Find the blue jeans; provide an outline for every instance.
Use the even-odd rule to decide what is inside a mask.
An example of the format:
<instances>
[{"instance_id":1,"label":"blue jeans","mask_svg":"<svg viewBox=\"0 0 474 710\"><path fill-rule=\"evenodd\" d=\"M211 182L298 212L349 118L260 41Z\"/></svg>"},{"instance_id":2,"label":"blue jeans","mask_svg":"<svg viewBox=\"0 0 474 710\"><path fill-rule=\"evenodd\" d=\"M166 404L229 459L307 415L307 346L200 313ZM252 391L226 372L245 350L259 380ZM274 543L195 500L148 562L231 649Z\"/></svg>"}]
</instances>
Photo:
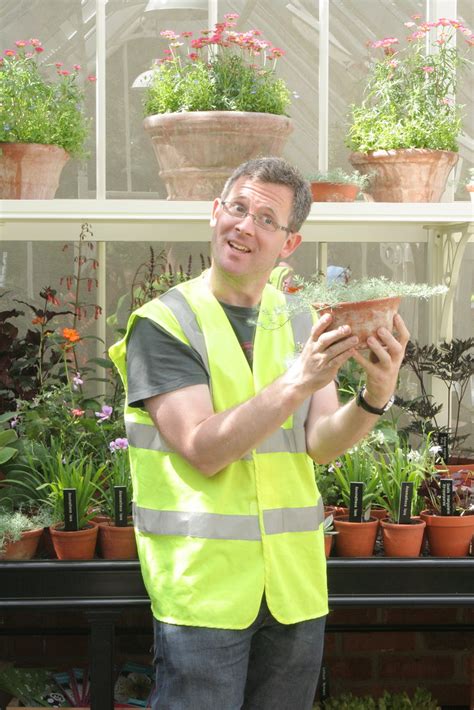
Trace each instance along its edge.
<instances>
[{"instance_id":1,"label":"blue jeans","mask_svg":"<svg viewBox=\"0 0 474 710\"><path fill-rule=\"evenodd\" d=\"M242 630L233 630L175 625L154 620L156 687L151 706L155 710L310 710L313 705L321 664L326 616L290 625L282 625L274 619L263 599L259 614L250 627Z\"/></svg>"}]
</instances>

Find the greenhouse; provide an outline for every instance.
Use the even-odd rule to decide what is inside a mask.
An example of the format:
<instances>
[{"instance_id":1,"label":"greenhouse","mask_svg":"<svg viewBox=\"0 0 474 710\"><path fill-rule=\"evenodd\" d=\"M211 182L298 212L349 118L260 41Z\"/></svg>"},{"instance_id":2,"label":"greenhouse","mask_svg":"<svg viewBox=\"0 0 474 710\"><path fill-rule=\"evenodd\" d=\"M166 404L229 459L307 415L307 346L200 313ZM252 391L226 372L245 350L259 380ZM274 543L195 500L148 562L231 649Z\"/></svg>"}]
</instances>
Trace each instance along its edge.
<instances>
[{"instance_id":1,"label":"greenhouse","mask_svg":"<svg viewBox=\"0 0 474 710\"><path fill-rule=\"evenodd\" d=\"M0 709L149 707L153 710L474 709L474 4L468 0L0 0Z\"/></svg>"}]
</instances>

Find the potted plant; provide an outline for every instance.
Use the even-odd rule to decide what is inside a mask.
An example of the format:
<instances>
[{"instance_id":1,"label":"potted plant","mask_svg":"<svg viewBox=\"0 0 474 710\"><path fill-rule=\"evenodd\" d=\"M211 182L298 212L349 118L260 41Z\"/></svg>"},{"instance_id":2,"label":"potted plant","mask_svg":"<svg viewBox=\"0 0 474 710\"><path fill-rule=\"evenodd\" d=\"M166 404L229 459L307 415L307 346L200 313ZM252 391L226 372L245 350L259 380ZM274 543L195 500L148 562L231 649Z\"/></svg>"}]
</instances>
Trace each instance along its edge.
<instances>
[{"instance_id":1,"label":"potted plant","mask_svg":"<svg viewBox=\"0 0 474 710\"><path fill-rule=\"evenodd\" d=\"M5 49L0 60L0 199L51 199L55 195L62 169L71 156L79 158L86 156L84 145L89 132L90 123L83 112L84 93L79 76L81 68L77 63L70 69L65 68L61 62L56 62L52 68L56 71L55 81L48 76L48 65L39 65L39 57L44 49L39 39L16 40L15 47ZM92 82L96 77L89 76Z\"/></svg>"},{"instance_id":2,"label":"potted plant","mask_svg":"<svg viewBox=\"0 0 474 710\"><path fill-rule=\"evenodd\" d=\"M419 495L423 497L426 508L419 514L426 523L426 530L430 554L434 556L449 557L463 557L469 554L474 534L474 475L470 471L467 476L459 472L449 479L444 478L437 472L425 478L418 491ZM443 487L452 481L452 495L447 495Z\"/></svg>"},{"instance_id":3,"label":"potted plant","mask_svg":"<svg viewBox=\"0 0 474 710\"><path fill-rule=\"evenodd\" d=\"M421 551L426 523L411 512L419 512L420 505L417 499L417 492L426 475L434 469L434 455L428 438L419 451L412 450L407 444L401 443L394 446L386 445L381 451L374 453L374 462L380 487L380 491L376 499L379 505L387 511L387 518L380 521L384 553L387 557L418 557ZM413 497L410 501L410 490Z\"/></svg>"},{"instance_id":4,"label":"potted plant","mask_svg":"<svg viewBox=\"0 0 474 710\"><path fill-rule=\"evenodd\" d=\"M468 171L468 177L466 178L465 185L466 190L469 192L470 197L471 201L474 201L474 168L470 168Z\"/></svg>"},{"instance_id":5,"label":"potted plant","mask_svg":"<svg viewBox=\"0 0 474 710\"><path fill-rule=\"evenodd\" d=\"M342 202L351 202L355 200L359 193L364 191L369 186L370 179L369 175L362 175L357 169L351 173L344 172L340 167L330 171L319 171L308 176L312 193L313 201L318 202L325 202L329 201Z\"/></svg>"},{"instance_id":6,"label":"potted plant","mask_svg":"<svg viewBox=\"0 0 474 710\"><path fill-rule=\"evenodd\" d=\"M330 556L332 548L334 536L338 534L338 533L334 526L334 517L331 513L325 516L323 525L325 548L325 554L327 559Z\"/></svg>"},{"instance_id":7,"label":"potted plant","mask_svg":"<svg viewBox=\"0 0 474 710\"><path fill-rule=\"evenodd\" d=\"M54 462L49 481L42 486L49 492L45 502L51 506L55 519L60 521L49 528L55 552L59 559L91 559L94 555L98 531L97 523L91 522L95 514L94 505L97 498L97 494L106 483L108 477L105 472L105 464L98 466L92 461L83 459L78 459L63 451L58 453ZM75 490L75 510L69 510L67 502L73 500L67 496L71 490ZM67 530L66 521L68 517L76 523Z\"/></svg>"},{"instance_id":8,"label":"potted plant","mask_svg":"<svg viewBox=\"0 0 474 710\"><path fill-rule=\"evenodd\" d=\"M0 512L0 560L27 560L35 556L43 529L55 522L50 508L43 507L36 511L28 511L24 509L13 510L1 507Z\"/></svg>"},{"instance_id":9,"label":"potted plant","mask_svg":"<svg viewBox=\"0 0 474 710\"><path fill-rule=\"evenodd\" d=\"M446 437L447 443L442 452L442 467L453 472L457 468L474 469L472 452L466 444L468 434L463 432L461 424L462 402L469 389L474 367L474 338L461 339L456 337L450 341L434 345L422 345L416 341L409 341L405 352L402 368L409 370L415 376L419 390L417 396L411 399L397 397L396 404L411 417L404 433L414 434L422 438L429 434L435 443L440 443L440 435ZM441 381L447 390L447 426L442 426L438 420L443 405L435 401L429 393L426 380L430 376Z\"/></svg>"},{"instance_id":10,"label":"potted plant","mask_svg":"<svg viewBox=\"0 0 474 710\"><path fill-rule=\"evenodd\" d=\"M284 81L276 76L275 65L284 52L264 39L258 29L240 33L234 29L238 15L230 12L211 30L203 30L200 37L192 38L192 32L176 33L167 29L160 34L170 42L163 59L157 61L150 72L144 100L144 128L151 137L161 176L165 182L169 199L208 200L219 195L227 178L236 167L245 160L262 155L281 155L284 144L294 126L286 114L290 101L290 93Z\"/></svg>"},{"instance_id":11,"label":"potted plant","mask_svg":"<svg viewBox=\"0 0 474 710\"><path fill-rule=\"evenodd\" d=\"M109 559L133 559L138 556L134 529L132 521L132 502L133 494L128 453L128 442L126 438L119 437L110 443L109 447L112 455L107 461L105 466L108 476L106 484L101 486L101 495L98 503L100 512L98 520L99 530L99 549L102 557Z\"/></svg>"},{"instance_id":12,"label":"potted plant","mask_svg":"<svg viewBox=\"0 0 474 710\"><path fill-rule=\"evenodd\" d=\"M395 36L369 42L368 46L382 52L381 56L372 60L361 104L351 106L351 118L345 144L352 150L349 160L354 167L364 173L373 172L369 192L377 202L436 202L440 200L450 173L458 159L458 146L457 139L462 127L461 107L455 101L458 70L467 64L459 46L474 43L472 32L459 21L441 18L433 22L421 22L409 21L404 24L411 30L403 49ZM430 33L437 34L431 44L434 51L426 51L427 39ZM458 45L451 42L458 33Z\"/></svg>"},{"instance_id":13,"label":"potted plant","mask_svg":"<svg viewBox=\"0 0 474 710\"><path fill-rule=\"evenodd\" d=\"M294 296L292 302L276 314L263 314L261 325L265 327L277 327L281 316L287 317L310 307L315 308L320 315L330 312L332 316L331 329L335 329L344 324L349 324L353 333L359 337L358 349L367 348L367 338L375 333L378 328L383 326L391 331L393 324L393 317L397 313L402 297L409 297L426 299L432 296L445 293L447 289L443 286L429 286L425 284L394 282L382 277L369 277L358 280L339 281L335 280L329 282L322 276L309 281L295 277Z\"/></svg>"}]
</instances>

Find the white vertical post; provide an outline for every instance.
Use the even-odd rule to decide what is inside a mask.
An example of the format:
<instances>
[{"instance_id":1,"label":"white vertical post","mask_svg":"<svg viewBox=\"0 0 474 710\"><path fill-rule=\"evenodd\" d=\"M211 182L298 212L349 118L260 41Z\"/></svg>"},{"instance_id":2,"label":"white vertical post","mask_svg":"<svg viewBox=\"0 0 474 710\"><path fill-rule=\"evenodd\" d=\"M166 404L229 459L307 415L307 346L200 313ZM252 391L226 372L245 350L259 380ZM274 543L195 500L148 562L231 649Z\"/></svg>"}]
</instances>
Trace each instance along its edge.
<instances>
[{"instance_id":1,"label":"white vertical post","mask_svg":"<svg viewBox=\"0 0 474 710\"><path fill-rule=\"evenodd\" d=\"M328 125L329 103L329 0L319 0L319 82L318 115L319 122L318 131L318 166L319 170L324 171L328 170Z\"/></svg>"},{"instance_id":2,"label":"white vertical post","mask_svg":"<svg viewBox=\"0 0 474 710\"><path fill-rule=\"evenodd\" d=\"M218 15L218 0L208 0L208 17L209 27L213 27L217 23Z\"/></svg>"},{"instance_id":3,"label":"white vertical post","mask_svg":"<svg viewBox=\"0 0 474 710\"><path fill-rule=\"evenodd\" d=\"M96 200L105 200L106 196L106 25L105 0L96 0L96 137ZM102 307L102 314L97 321L97 357L104 357L106 335L106 243L98 241L96 245L96 257L99 263L97 276L99 284L97 291L97 303ZM98 382L98 394L105 395L105 382ZM104 370L98 366L97 376L102 376Z\"/></svg>"}]
</instances>

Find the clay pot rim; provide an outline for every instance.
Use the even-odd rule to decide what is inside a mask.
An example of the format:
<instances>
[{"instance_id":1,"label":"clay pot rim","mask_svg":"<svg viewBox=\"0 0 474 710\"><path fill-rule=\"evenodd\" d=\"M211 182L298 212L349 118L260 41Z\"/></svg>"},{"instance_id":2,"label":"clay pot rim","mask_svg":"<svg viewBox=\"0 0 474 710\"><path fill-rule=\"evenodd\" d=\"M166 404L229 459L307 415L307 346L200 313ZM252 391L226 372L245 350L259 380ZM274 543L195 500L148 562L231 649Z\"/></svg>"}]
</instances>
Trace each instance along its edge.
<instances>
[{"instance_id":1,"label":"clay pot rim","mask_svg":"<svg viewBox=\"0 0 474 710\"><path fill-rule=\"evenodd\" d=\"M342 301L332 305L322 302L316 302L312 304L313 307L334 309L348 307L352 307L356 305L364 305L369 304L371 305L381 303L386 303L390 301L397 301L401 302L402 296L393 295L391 296L380 297L371 299L352 301Z\"/></svg>"},{"instance_id":2,"label":"clay pot rim","mask_svg":"<svg viewBox=\"0 0 474 710\"><path fill-rule=\"evenodd\" d=\"M397 528L410 527L421 524L422 526L426 526L426 522L420 518L412 517L410 523L397 523L387 519L381 519L380 522L381 526L384 527Z\"/></svg>"},{"instance_id":3,"label":"clay pot rim","mask_svg":"<svg viewBox=\"0 0 474 710\"><path fill-rule=\"evenodd\" d=\"M355 151L350 154L350 160L352 157L371 158L376 160L379 158L397 158L397 156L413 156L411 155L427 156L435 154L440 154L453 155L458 157L459 153L456 151L445 150L441 149L419 148L399 148L397 149L379 150L364 152Z\"/></svg>"}]
</instances>

